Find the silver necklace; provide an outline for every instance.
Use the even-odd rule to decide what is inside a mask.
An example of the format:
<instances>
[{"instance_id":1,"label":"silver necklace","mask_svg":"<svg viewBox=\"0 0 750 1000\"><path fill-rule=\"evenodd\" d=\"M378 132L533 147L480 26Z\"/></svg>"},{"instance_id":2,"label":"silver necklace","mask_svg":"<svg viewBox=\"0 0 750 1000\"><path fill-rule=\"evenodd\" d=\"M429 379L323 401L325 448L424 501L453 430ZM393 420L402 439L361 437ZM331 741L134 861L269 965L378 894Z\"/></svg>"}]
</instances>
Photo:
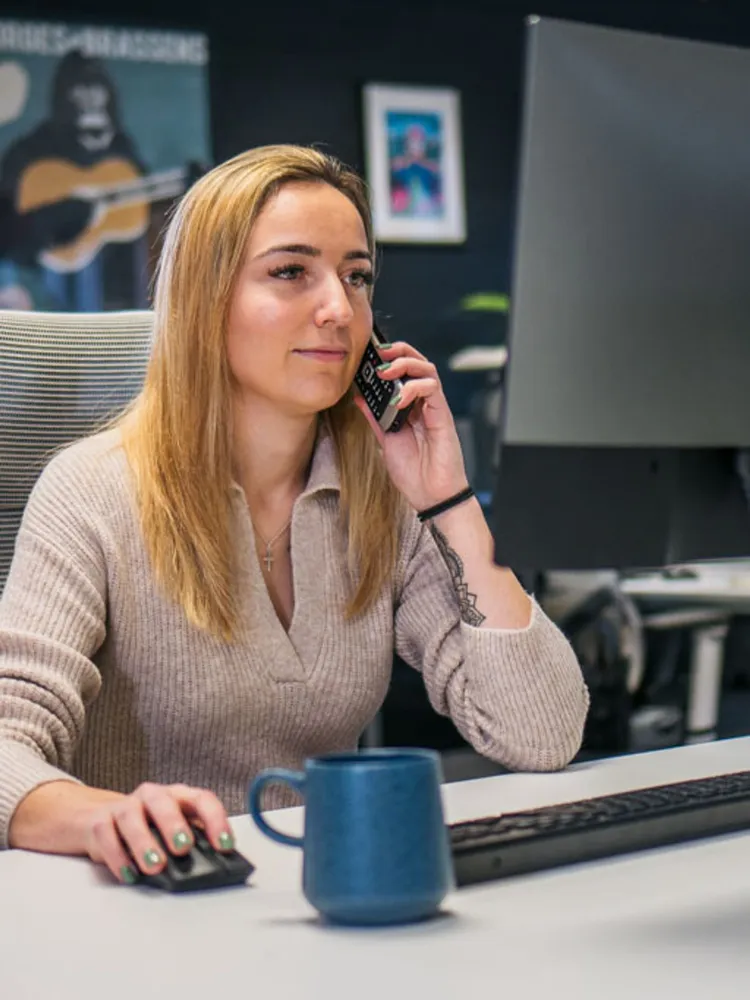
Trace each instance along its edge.
<instances>
[{"instance_id":1,"label":"silver necklace","mask_svg":"<svg viewBox=\"0 0 750 1000\"><path fill-rule=\"evenodd\" d=\"M271 539L267 541L255 526L255 531L261 541L265 546L265 556L262 558L265 563L267 571L270 573L273 563L272 547L275 543L284 533L289 527L292 520L292 516L284 525Z\"/></svg>"}]
</instances>

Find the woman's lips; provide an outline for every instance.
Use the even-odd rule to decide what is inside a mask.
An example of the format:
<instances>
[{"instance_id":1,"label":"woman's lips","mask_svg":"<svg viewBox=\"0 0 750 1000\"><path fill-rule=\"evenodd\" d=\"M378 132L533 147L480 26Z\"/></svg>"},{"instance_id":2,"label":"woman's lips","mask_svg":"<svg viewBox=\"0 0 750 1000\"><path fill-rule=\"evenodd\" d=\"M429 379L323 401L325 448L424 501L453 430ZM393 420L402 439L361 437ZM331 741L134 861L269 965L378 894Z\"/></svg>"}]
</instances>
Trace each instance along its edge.
<instances>
[{"instance_id":1,"label":"woman's lips","mask_svg":"<svg viewBox=\"0 0 750 1000\"><path fill-rule=\"evenodd\" d=\"M346 359L347 355L346 351L342 349L331 349L322 348L318 349L311 349L305 350L299 349L294 351L295 354L313 360L324 362L340 362Z\"/></svg>"}]
</instances>

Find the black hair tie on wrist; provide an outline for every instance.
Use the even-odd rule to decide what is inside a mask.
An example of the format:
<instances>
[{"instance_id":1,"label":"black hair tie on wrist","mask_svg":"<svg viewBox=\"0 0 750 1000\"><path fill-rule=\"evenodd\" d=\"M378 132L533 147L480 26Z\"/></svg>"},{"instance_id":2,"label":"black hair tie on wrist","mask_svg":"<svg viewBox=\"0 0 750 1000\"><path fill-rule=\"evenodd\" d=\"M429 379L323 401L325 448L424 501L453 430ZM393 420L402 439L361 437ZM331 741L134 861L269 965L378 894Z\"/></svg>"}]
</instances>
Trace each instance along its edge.
<instances>
[{"instance_id":1,"label":"black hair tie on wrist","mask_svg":"<svg viewBox=\"0 0 750 1000\"><path fill-rule=\"evenodd\" d=\"M454 507L475 495L475 490L470 486L467 487L444 501L417 513L418 521L423 522L436 516Z\"/></svg>"}]
</instances>

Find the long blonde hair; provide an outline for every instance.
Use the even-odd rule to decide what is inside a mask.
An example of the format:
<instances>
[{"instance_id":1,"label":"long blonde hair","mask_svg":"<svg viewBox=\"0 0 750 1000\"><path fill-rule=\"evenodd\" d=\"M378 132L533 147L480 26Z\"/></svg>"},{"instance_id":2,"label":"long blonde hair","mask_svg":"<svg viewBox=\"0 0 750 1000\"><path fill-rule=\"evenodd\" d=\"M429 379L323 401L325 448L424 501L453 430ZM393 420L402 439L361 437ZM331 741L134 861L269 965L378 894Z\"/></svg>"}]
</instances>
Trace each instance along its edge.
<instances>
[{"instance_id":1,"label":"long blonde hair","mask_svg":"<svg viewBox=\"0 0 750 1000\"><path fill-rule=\"evenodd\" d=\"M186 193L169 222L157 271L154 301L154 347L142 391L120 423L125 449L136 479L139 510L145 543L157 581L184 610L192 624L228 641L234 634L237 612L231 530L231 493L232 467L230 375L225 344L229 307L253 224L269 198L290 181L326 182L349 198L362 217L370 253L375 251L368 200L360 178L336 159L311 148L281 145L257 148L237 156L209 171ZM334 441L341 479L341 516L348 532L348 558L353 590L344 614L357 615L371 604L393 573L404 506L386 471L374 436L352 399L351 390L324 415Z\"/></svg>"}]
</instances>

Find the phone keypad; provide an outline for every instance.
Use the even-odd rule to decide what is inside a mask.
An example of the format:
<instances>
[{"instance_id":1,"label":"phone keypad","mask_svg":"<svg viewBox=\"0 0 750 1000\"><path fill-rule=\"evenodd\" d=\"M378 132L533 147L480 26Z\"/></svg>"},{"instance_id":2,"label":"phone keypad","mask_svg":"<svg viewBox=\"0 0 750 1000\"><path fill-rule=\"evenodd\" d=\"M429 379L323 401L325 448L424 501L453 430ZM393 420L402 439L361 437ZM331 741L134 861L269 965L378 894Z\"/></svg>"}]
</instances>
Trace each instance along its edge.
<instances>
[{"instance_id":1,"label":"phone keypad","mask_svg":"<svg viewBox=\"0 0 750 1000\"><path fill-rule=\"evenodd\" d=\"M356 378L357 385L369 406L375 411L376 419L381 417L393 394L393 388L392 384L381 379L376 370L376 365L380 363L380 359L376 352L368 346L364 359Z\"/></svg>"}]
</instances>

